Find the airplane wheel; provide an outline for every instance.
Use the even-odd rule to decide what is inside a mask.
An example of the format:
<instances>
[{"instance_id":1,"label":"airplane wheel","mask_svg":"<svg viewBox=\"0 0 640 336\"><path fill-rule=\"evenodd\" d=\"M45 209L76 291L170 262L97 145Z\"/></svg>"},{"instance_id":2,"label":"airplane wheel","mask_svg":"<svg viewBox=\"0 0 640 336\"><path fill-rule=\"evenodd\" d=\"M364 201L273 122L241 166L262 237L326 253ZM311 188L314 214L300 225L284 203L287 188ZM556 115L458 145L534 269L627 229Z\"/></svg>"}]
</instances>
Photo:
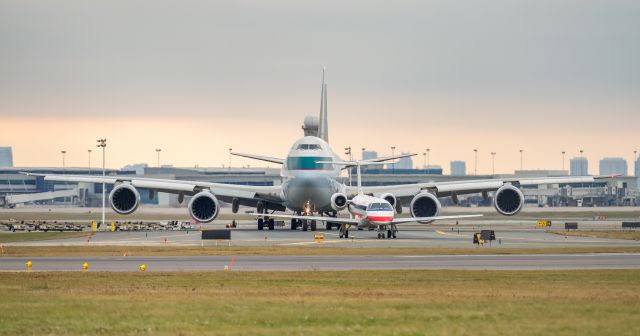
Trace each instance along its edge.
<instances>
[{"instance_id":1,"label":"airplane wheel","mask_svg":"<svg viewBox=\"0 0 640 336\"><path fill-rule=\"evenodd\" d=\"M264 221L261 217L259 220L258 218L258 230L263 230L264 225Z\"/></svg>"},{"instance_id":2,"label":"airplane wheel","mask_svg":"<svg viewBox=\"0 0 640 336\"><path fill-rule=\"evenodd\" d=\"M308 221L306 220L302 220L302 231L308 231Z\"/></svg>"},{"instance_id":3,"label":"airplane wheel","mask_svg":"<svg viewBox=\"0 0 640 336\"><path fill-rule=\"evenodd\" d=\"M326 229L327 231L331 231L333 228L333 224L329 222L327 222L326 225Z\"/></svg>"},{"instance_id":4,"label":"airplane wheel","mask_svg":"<svg viewBox=\"0 0 640 336\"><path fill-rule=\"evenodd\" d=\"M349 236L349 231L347 231L349 230L345 231L345 238L348 238Z\"/></svg>"},{"instance_id":5,"label":"airplane wheel","mask_svg":"<svg viewBox=\"0 0 640 336\"><path fill-rule=\"evenodd\" d=\"M291 230L297 230L297 225L298 227L297 221L296 219L291 219Z\"/></svg>"},{"instance_id":6,"label":"airplane wheel","mask_svg":"<svg viewBox=\"0 0 640 336\"><path fill-rule=\"evenodd\" d=\"M387 232L387 238L391 238L392 236L392 232L393 231L389 230Z\"/></svg>"},{"instance_id":7,"label":"airplane wheel","mask_svg":"<svg viewBox=\"0 0 640 336\"><path fill-rule=\"evenodd\" d=\"M393 239L397 238L396 235L396 231L393 231L392 234L392 238L395 238Z\"/></svg>"},{"instance_id":8,"label":"airplane wheel","mask_svg":"<svg viewBox=\"0 0 640 336\"><path fill-rule=\"evenodd\" d=\"M317 221L313 220L311 222L311 231L316 231L316 222Z\"/></svg>"},{"instance_id":9,"label":"airplane wheel","mask_svg":"<svg viewBox=\"0 0 640 336\"><path fill-rule=\"evenodd\" d=\"M274 230L275 226L275 222L274 219L270 219L268 222L268 226L269 230Z\"/></svg>"}]
</instances>

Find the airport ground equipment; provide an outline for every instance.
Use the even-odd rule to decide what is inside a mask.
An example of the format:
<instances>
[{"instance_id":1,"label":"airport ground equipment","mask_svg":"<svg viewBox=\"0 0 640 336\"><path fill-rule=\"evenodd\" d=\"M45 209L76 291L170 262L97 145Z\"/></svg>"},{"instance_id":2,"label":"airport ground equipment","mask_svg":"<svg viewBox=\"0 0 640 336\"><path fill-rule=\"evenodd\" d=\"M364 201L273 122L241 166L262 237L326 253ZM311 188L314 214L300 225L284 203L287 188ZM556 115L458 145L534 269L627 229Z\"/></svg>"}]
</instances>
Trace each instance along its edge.
<instances>
[{"instance_id":1,"label":"airport ground equipment","mask_svg":"<svg viewBox=\"0 0 640 336\"><path fill-rule=\"evenodd\" d=\"M536 224L537 227L551 227L552 225L552 221L550 220L538 220Z\"/></svg>"},{"instance_id":2,"label":"airport ground equipment","mask_svg":"<svg viewBox=\"0 0 640 336\"><path fill-rule=\"evenodd\" d=\"M565 222L565 230L569 231L570 230L577 230L578 228L578 223L576 222Z\"/></svg>"},{"instance_id":3,"label":"airport ground equipment","mask_svg":"<svg viewBox=\"0 0 640 336\"><path fill-rule=\"evenodd\" d=\"M485 242L482 238L482 237L481 233L474 233L473 240L473 244L479 245L483 245Z\"/></svg>"},{"instance_id":4,"label":"airport ground equipment","mask_svg":"<svg viewBox=\"0 0 640 336\"><path fill-rule=\"evenodd\" d=\"M496 239L494 230L481 230L480 235L482 240L487 241L492 241Z\"/></svg>"},{"instance_id":5,"label":"airport ground equipment","mask_svg":"<svg viewBox=\"0 0 640 336\"><path fill-rule=\"evenodd\" d=\"M636 222L622 222L622 229L635 229L640 228L640 222L634 221Z\"/></svg>"},{"instance_id":6,"label":"airport ground equipment","mask_svg":"<svg viewBox=\"0 0 640 336\"><path fill-rule=\"evenodd\" d=\"M202 230L201 237L202 240L230 240L231 238L231 230L225 230Z\"/></svg>"}]
</instances>

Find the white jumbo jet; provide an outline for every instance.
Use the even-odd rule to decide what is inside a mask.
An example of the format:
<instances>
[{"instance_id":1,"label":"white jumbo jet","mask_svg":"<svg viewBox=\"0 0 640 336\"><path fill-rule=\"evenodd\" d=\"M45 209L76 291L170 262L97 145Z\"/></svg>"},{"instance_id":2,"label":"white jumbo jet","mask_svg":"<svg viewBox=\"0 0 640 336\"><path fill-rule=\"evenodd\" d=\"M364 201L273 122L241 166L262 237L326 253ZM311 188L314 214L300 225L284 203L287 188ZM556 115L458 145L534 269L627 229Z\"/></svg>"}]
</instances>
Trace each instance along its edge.
<instances>
[{"instance_id":1,"label":"white jumbo jet","mask_svg":"<svg viewBox=\"0 0 640 336\"><path fill-rule=\"evenodd\" d=\"M507 216L514 216L523 208L524 198L520 188L528 185L593 182L599 178L594 176L537 178L516 178L420 183L397 185L352 187L342 183L341 170L354 166L341 160L328 145L327 90L323 70L320 116L319 120L314 118L318 132L307 134L294 143L285 159L248 154L231 153L240 156L280 164L282 183L276 186L254 186L196 181L160 179L113 175L101 176L75 175L54 175L23 173L29 175L41 176L47 181L64 181L68 182L109 184L114 185L108 197L112 209L119 214L132 214L140 204L140 189L148 191L150 200L159 192L178 194L180 204L188 196L192 197L186 205L191 216L196 222L205 223L213 221L218 216L221 200L232 204L232 211L236 214L240 205L256 208L258 213L272 214L276 211L293 211L296 217L291 219L291 229L316 230L317 215L323 218L329 230L342 225L333 222L334 217L348 206L348 201L360 194L384 199L401 214L403 204L408 205L411 216L418 218L436 218L441 208L440 197L451 197L456 203L459 195L481 193L486 199L489 192L494 192L494 205L498 213ZM266 227L270 230L274 230L274 219L268 216L256 220L259 231ZM393 160L407 155L400 155L362 161L363 164Z\"/></svg>"},{"instance_id":2,"label":"white jumbo jet","mask_svg":"<svg viewBox=\"0 0 640 336\"><path fill-rule=\"evenodd\" d=\"M365 195L362 187L361 172L361 166L371 164L370 162L356 161L351 161L345 162L337 161L333 161L329 163L350 166L356 165L357 183L358 194L349 200L346 207L352 218L331 218L332 222L339 225L339 238L349 238L349 227L353 225L360 229L367 228L378 229L378 239L391 238L397 238L397 224L416 222L423 223L429 223L436 220L481 217L481 214L466 215L394 218L396 211L391 203L383 198L373 196ZM327 220L325 217L271 214L270 217L300 220L310 220L323 221ZM263 217L263 214L253 214L254 216ZM325 161L321 161L317 163L328 163Z\"/></svg>"}]
</instances>

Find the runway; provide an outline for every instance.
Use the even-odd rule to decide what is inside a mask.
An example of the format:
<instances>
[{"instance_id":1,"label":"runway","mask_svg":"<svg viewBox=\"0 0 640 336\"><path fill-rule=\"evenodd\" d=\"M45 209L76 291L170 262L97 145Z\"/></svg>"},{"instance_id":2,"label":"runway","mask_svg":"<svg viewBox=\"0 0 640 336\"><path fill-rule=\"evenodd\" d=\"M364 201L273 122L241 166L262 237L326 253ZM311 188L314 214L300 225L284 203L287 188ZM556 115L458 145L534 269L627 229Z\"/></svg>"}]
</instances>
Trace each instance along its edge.
<instances>
[{"instance_id":1,"label":"runway","mask_svg":"<svg viewBox=\"0 0 640 336\"><path fill-rule=\"evenodd\" d=\"M556 270L579 269L640 269L640 254L612 254L561 254L539 255L428 255L382 256L244 256L240 257L206 256L172 256L136 257L72 257L0 258L0 271L24 271L26 262L30 260L33 264L32 271L81 271L83 262L89 263L89 271L137 271L140 265L145 264L148 271L222 271L227 267L234 271L285 271L336 270L379 270L412 269L491 270Z\"/></svg>"},{"instance_id":2,"label":"runway","mask_svg":"<svg viewBox=\"0 0 640 336\"><path fill-rule=\"evenodd\" d=\"M231 231L231 241L202 241L200 231L160 231L138 232L98 232L90 237L86 236L71 238L5 243L4 246L102 246L106 245L129 246L193 246L222 244L232 246L328 246L344 248L377 248L381 247L402 248L473 248L473 233L485 229L495 229L497 239L490 244L494 248L536 248L559 247L640 247L640 241L630 240L566 236L519 224L479 225L475 227L465 226L458 227L439 225L420 226L420 225L401 226L397 239L377 239L377 231L366 231L350 230L350 239L340 239L337 230L327 231L323 229L316 232L291 231L283 227L273 231L257 231L250 221ZM318 243L314 239L315 234L322 234L325 238ZM208 227L210 228L223 229L220 225ZM597 229L612 229L601 226ZM5 232L0 234L12 234Z\"/></svg>"}]
</instances>

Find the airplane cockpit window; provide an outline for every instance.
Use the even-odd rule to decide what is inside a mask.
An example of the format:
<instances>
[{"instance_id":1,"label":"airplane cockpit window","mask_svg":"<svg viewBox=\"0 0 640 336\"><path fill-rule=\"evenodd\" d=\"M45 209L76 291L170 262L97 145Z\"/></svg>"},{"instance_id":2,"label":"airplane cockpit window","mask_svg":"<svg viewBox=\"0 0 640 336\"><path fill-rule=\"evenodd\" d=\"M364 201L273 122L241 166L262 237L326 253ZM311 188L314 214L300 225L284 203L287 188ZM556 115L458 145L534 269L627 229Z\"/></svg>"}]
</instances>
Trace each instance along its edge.
<instances>
[{"instance_id":1,"label":"airplane cockpit window","mask_svg":"<svg viewBox=\"0 0 640 336\"><path fill-rule=\"evenodd\" d=\"M388 203L371 203L368 208L368 210L375 211L391 211L393 210L392 206Z\"/></svg>"},{"instance_id":2,"label":"airplane cockpit window","mask_svg":"<svg viewBox=\"0 0 640 336\"><path fill-rule=\"evenodd\" d=\"M296 149L299 150L321 150L321 146L317 144L299 144Z\"/></svg>"}]
</instances>

